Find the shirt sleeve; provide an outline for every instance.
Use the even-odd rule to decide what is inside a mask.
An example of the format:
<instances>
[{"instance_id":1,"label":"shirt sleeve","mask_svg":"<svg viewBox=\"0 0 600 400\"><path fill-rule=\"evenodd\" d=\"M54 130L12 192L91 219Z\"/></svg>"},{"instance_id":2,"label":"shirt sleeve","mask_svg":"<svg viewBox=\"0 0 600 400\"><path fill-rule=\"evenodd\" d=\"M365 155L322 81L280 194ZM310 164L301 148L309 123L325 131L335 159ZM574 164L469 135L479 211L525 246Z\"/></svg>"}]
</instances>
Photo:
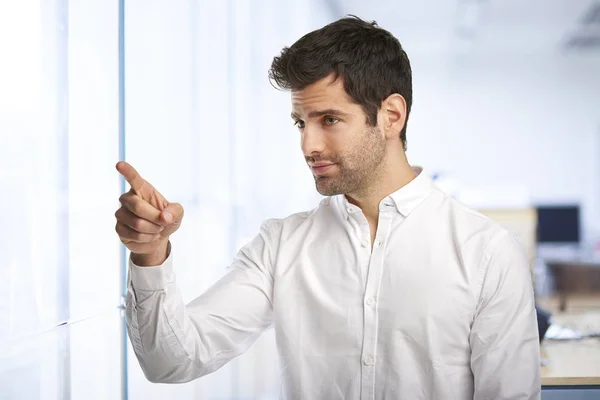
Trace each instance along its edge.
<instances>
[{"instance_id":1,"label":"shirt sleeve","mask_svg":"<svg viewBox=\"0 0 600 400\"><path fill-rule=\"evenodd\" d=\"M530 269L522 245L510 234L506 232L489 245L482 263L483 273L480 299L470 335L471 351L471 366L474 377L474 399L541 399L539 337Z\"/></svg>"},{"instance_id":2,"label":"shirt sleeve","mask_svg":"<svg viewBox=\"0 0 600 400\"><path fill-rule=\"evenodd\" d=\"M199 297L185 305L177 285L173 265L173 255L171 251L163 265L152 267L138 267L130 259L128 289L126 300L126 318L129 338L137 358L147 379L153 382L172 383L187 382L215 371L233 358L244 352L272 322L272 295L273 291L272 256L268 241L268 221L263 224L259 235L238 252L226 275Z\"/></svg>"}]
</instances>

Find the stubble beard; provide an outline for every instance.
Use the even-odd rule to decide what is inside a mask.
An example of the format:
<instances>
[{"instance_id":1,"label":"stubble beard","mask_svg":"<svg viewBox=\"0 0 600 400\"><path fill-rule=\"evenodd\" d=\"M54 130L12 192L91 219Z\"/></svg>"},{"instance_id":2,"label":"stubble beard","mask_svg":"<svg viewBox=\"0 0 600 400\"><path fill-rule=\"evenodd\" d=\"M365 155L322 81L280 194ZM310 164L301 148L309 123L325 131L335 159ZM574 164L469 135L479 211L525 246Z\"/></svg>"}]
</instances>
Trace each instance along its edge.
<instances>
[{"instance_id":1,"label":"stubble beard","mask_svg":"<svg viewBox=\"0 0 600 400\"><path fill-rule=\"evenodd\" d=\"M316 190L323 196L331 196L342 194L360 193L362 195L367 194L370 189L380 176L385 157L385 140L380 134L378 128L370 128L362 135L360 140L353 144L348 154L341 156L337 155L329 160L336 163L337 173L333 176L313 176L315 181Z\"/></svg>"}]
</instances>

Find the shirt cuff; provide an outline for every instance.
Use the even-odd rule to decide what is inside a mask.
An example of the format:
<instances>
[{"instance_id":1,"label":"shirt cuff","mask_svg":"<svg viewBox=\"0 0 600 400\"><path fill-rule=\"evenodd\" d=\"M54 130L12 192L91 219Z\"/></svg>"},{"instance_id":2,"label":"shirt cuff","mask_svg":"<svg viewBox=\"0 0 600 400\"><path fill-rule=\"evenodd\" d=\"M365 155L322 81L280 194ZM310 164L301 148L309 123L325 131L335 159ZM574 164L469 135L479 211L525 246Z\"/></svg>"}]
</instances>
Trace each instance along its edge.
<instances>
[{"instance_id":1,"label":"shirt cuff","mask_svg":"<svg viewBox=\"0 0 600 400\"><path fill-rule=\"evenodd\" d=\"M167 285L175 282L175 276L173 268L173 257L169 244L169 253L167 258L160 266L143 267L137 266L132 260L130 255L129 260L129 276L131 285L136 289L154 291L164 289Z\"/></svg>"}]
</instances>

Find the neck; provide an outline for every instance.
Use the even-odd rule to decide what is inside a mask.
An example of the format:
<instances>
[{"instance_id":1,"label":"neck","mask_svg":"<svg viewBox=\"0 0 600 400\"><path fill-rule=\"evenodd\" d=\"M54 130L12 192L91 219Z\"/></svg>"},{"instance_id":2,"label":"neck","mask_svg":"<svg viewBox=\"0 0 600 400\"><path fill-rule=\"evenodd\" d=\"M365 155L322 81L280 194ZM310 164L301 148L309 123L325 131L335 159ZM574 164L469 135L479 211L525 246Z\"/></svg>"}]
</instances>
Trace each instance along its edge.
<instances>
[{"instance_id":1,"label":"neck","mask_svg":"<svg viewBox=\"0 0 600 400\"><path fill-rule=\"evenodd\" d=\"M379 204L383 199L404 186L414 179L416 175L409 164L404 151L399 154L387 154L387 156L380 166L380 170L374 173L373 179L369 186L356 191L356 192L346 194L346 197L350 203L360 207L368 221L375 224L377 223L379 212Z\"/></svg>"}]
</instances>

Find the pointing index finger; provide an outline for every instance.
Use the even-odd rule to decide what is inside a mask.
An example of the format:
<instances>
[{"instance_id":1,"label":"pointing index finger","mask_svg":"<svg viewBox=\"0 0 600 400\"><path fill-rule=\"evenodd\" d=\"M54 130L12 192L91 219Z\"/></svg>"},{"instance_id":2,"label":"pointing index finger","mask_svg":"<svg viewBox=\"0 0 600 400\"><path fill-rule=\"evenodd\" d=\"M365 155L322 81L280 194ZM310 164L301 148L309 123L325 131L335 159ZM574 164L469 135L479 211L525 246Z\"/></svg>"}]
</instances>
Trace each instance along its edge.
<instances>
[{"instance_id":1,"label":"pointing index finger","mask_svg":"<svg viewBox=\"0 0 600 400\"><path fill-rule=\"evenodd\" d=\"M135 169L135 168L125 161L121 161L116 164L116 168L124 177L134 191L138 193L144 185L145 181Z\"/></svg>"}]
</instances>

